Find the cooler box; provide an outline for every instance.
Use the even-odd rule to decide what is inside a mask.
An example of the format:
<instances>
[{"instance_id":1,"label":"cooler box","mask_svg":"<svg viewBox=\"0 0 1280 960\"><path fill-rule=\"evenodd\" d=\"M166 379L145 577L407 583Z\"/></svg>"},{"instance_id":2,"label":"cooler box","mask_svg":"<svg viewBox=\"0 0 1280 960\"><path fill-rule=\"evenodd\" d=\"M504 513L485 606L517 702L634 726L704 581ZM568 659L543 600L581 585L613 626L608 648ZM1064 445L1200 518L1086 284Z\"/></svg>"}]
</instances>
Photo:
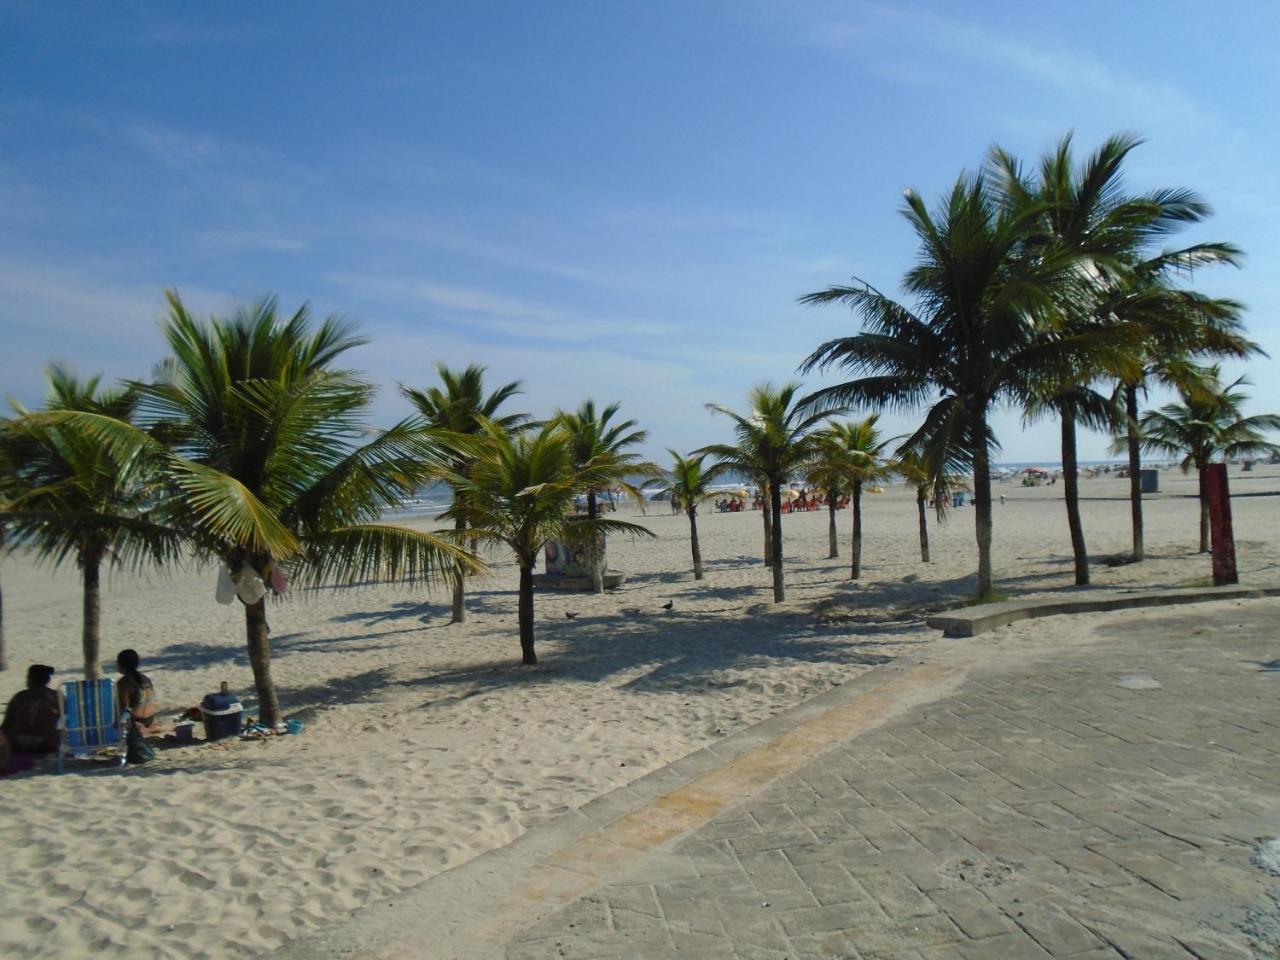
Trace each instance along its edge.
<instances>
[{"instance_id":1,"label":"cooler box","mask_svg":"<svg viewBox=\"0 0 1280 960\"><path fill-rule=\"evenodd\" d=\"M235 695L228 693L211 693L204 697L201 704L201 711L203 719L206 740L213 741L227 737L240 735L242 720L242 705Z\"/></svg>"}]
</instances>

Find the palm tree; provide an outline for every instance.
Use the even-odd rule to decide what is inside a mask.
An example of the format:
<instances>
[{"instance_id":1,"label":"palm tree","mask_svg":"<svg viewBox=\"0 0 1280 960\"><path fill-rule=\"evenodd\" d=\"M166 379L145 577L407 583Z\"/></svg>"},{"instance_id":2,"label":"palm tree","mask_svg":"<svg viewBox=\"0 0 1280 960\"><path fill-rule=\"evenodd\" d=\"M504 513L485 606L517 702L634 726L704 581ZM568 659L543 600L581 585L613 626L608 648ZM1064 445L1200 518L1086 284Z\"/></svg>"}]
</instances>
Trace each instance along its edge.
<instances>
[{"instance_id":1,"label":"palm tree","mask_svg":"<svg viewBox=\"0 0 1280 960\"><path fill-rule=\"evenodd\" d=\"M656 466L641 459L640 455L625 449L645 442L648 437L647 431L639 429L635 420L612 422L620 408L620 403L614 403L597 412L594 400L587 399L575 412L558 411L556 418L569 438L575 469L581 472L589 470L598 478L596 485L586 488L587 519L594 522L598 516L597 489L617 486L643 507L646 501L643 493L628 478L655 476L661 473ZM603 592L604 558L603 542L590 541L588 545L593 593Z\"/></svg>"},{"instance_id":2,"label":"palm tree","mask_svg":"<svg viewBox=\"0 0 1280 960\"><path fill-rule=\"evenodd\" d=\"M1132 560L1141 561L1145 556L1141 482L1141 450L1138 401L1151 383L1181 391L1198 389L1199 361L1230 357L1240 359L1266 354L1243 334L1242 306L1234 300L1211 297L1172 285L1173 274L1188 274L1203 264L1239 264L1239 250L1227 244L1206 244L1152 257L1136 266L1129 281L1119 285L1109 296L1103 309L1128 322L1140 332L1137 351L1140 361L1128 375L1116 378L1117 401L1123 404L1123 420L1116 425L1128 457L1132 537Z\"/></svg>"},{"instance_id":3,"label":"palm tree","mask_svg":"<svg viewBox=\"0 0 1280 960\"><path fill-rule=\"evenodd\" d=\"M1140 419L1141 443L1144 449L1167 456L1182 456L1181 468L1184 473L1195 467L1199 477L1200 521L1199 552L1209 552L1209 509L1205 473L1207 467L1219 457L1229 460L1236 457L1280 454L1280 446L1265 439L1264 432L1280 430L1280 415L1266 414L1244 417L1240 408L1248 397L1237 388L1247 383L1243 376L1226 385L1221 384L1220 368L1213 366L1206 369L1201 388L1184 391L1180 402L1168 404L1158 410L1148 411Z\"/></svg>"},{"instance_id":4,"label":"palm tree","mask_svg":"<svg viewBox=\"0 0 1280 960\"><path fill-rule=\"evenodd\" d=\"M814 435L815 444L844 471L851 493L852 532L851 553L851 579L859 579L860 573L863 532L861 506L864 484L882 478L887 472L882 456L889 442L881 438L876 426L879 416L874 414L861 421L832 422Z\"/></svg>"},{"instance_id":5,"label":"palm tree","mask_svg":"<svg viewBox=\"0 0 1280 960\"><path fill-rule=\"evenodd\" d=\"M480 432L480 418L491 420L506 430L528 421L526 414L509 414L499 418L496 411L511 397L521 392L519 382L511 382L486 395L483 382L485 367L472 364L461 371L452 370L442 363L435 367L442 384L422 390L401 386L401 392L411 402L428 426L436 430L472 437ZM460 568L454 575L451 624L465 621L465 576ZM457 452L451 464L453 472L466 473L470 460L463 452ZM455 527L460 539L464 536L467 524L466 516L460 513L455 519Z\"/></svg>"},{"instance_id":6,"label":"palm tree","mask_svg":"<svg viewBox=\"0 0 1280 960\"><path fill-rule=\"evenodd\" d=\"M119 456L105 441L71 422L54 423L15 404L17 416L6 423L3 459L12 465L4 513L0 519L12 543L33 545L39 556L57 565L70 560L80 570L82 582L82 653L86 680L100 677L101 570L104 563L121 567L171 564L179 559L183 537L170 525L156 519L148 504L155 491L148 486L136 459ZM140 395L133 388L103 389L97 377L82 381L56 364L48 369L49 389L45 410L60 413L86 413L128 422L135 414Z\"/></svg>"},{"instance_id":7,"label":"palm tree","mask_svg":"<svg viewBox=\"0 0 1280 960\"><path fill-rule=\"evenodd\" d=\"M358 374L335 366L341 356L363 341L332 316L313 329L305 305L290 317L279 315L274 297L237 310L231 317L200 320L190 314L175 292L168 292L169 314L162 331L173 354L156 383L137 384L139 421L150 434L117 419L78 414L71 419L138 456L146 455L168 491L158 508L193 541L198 555L215 558L237 577L261 722L272 726L280 721L280 708L271 672L265 586L284 587L285 574L304 587L354 585L382 579L410 583L428 582L458 566L477 572L483 565L447 537L381 522L381 514L434 477L447 473L447 458L432 433L408 420L372 433L363 420L375 391Z\"/></svg>"},{"instance_id":8,"label":"palm tree","mask_svg":"<svg viewBox=\"0 0 1280 960\"><path fill-rule=\"evenodd\" d=\"M569 516L576 494L603 485L613 465L607 457L600 473L590 466L581 472L576 466L572 438L559 419L513 433L481 417L480 442L468 447L472 460L467 473L449 473L448 480L462 494L455 509L465 511L473 526L471 534L485 541L507 545L515 554L519 569L518 620L523 664L536 664L533 592L533 570L540 552L551 540L575 540L585 537L590 541L611 531L653 536L647 529L627 522L596 518L576 519Z\"/></svg>"},{"instance_id":9,"label":"palm tree","mask_svg":"<svg viewBox=\"0 0 1280 960\"><path fill-rule=\"evenodd\" d=\"M690 524L692 558L695 581L703 579L703 568L697 528L697 509L700 504L716 496L716 492L711 487L717 473L716 468L704 469L705 455L694 454L683 456L674 450L668 449L672 462L669 481L657 492L670 495L675 503L686 513Z\"/></svg>"},{"instance_id":10,"label":"palm tree","mask_svg":"<svg viewBox=\"0 0 1280 960\"><path fill-rule=\"evenodd\" d=\"M800 298L807 304L844 303L861 315L863 331L823 343L804 361L802 372L838 366L858 378L819 390L805 400L806 409L824 410L835 404L886 409L911 409L929 405L923 424L904 445L922 450L928 463L964 462L972 465L975 497L975 530L979 553L977 591L982 598L992 593L990 456L998 444L987 422L993 406L1005 400L1020 402L1034 396L1037 381L1068 380L1073 370L1091 367L1095 346L1090 335L1045 336L1062 325L1060 306L1069 287L1079 284L1078 255L1055 248L1029 253L1027 238L1043 212L1038 203L1010 204L982 173L962 176L932 214L918 194L909 191L903 213L919 239L918 263L904 278L904 289L916 301L914 310L868 285L834 286Z\"/></svg>"},{"instance_id":11,"label":"palm tree","mask_svg":"<svg viewBox=\"0 0 1280 960\"><path fill-rule=\"evenodd\" d=\"M1128 134L1110 137L1080 166L1074 160L1070 133L1042 158L1037 177L1024 177L1015 158L996 148L989 160L1011 204L1040 203L1043 213L1033 244L1060 246L1081 255L1084 283L1068 289L1069 297L1062 305L1067 321L1064 332L1110 331L1117 335L1111 355L1099 357L1100 368L1078 371L1064 383L1043 383L1040 397L1033 400L1028 411L1033 418L1049 411L1060 417L1065 504L1073 549L1076 585L1089 584L1088 556L1079 506L1076 432L1078 423L1097 428L1108 427L1115 419L1110 403L1089 387L1090 381L1102 375L1129 382L1140 376L1144 330L1133 325L1132 311L1116 310L1116 292L1130 290L1149 245L1209 215L1207 203L1186 189L1162 189L1138 197L1124 192L1122 165L1141 140ZM1201 245L1181 251L1167 251L1160 256L1167 262L1187 263L1211 254L1231 256L1235 251L1227 245ZM1140 527L1140 513L1134 515Z\"/></svg>"},{"instance_id":12,"label":"palm tree","mask_svg":"<svg viewBox=\"0 0 1280 960\"><path fill-rule=\"evenodd\" d=\"M793 471L802 466L812 453L813 443L809 435L816 426L837 410L833 407L816 413L803 410L796 404L799 383L788 383L779 388L766 383L752 389L747 397L751 412L745 416L718 404L709 404L708 409L732 418L737 445L711 445L694 452L717 457L719 470L735 469L764 478L771 511L771 537L770 544L774 602L785 601L785 588L782 561L781 488Z\"/></svg>"},{"instance_id":13,"label":"palm tree","mask_svg":"<svg viewBox=\"0 0 1280 960\"><path fill-rule=\"evenodd\" d=\"M846 491L849 477L840 449L828 445L816 444L812 457L805 469L805 478L809 486L823 491L827 498L828 510L828 536L829 548L828 559L838 559L837 500Z\"/></svg>"},{"instance_id":14,"label":"palm tree","mask_svg":"<svg viewBox=\"0 0 1280 960\"><path fill-rule=\"evenodd\" d=\"M945 517L950 494L960 483L959 476L946 471L945 464L941 467L929 463L918 449L900 448L887 469L902 477L915 491L916 496L921 562L931 562L926 509L929 500L933 501L937 517L941 520Z\"/></svg>"}]
</instances>

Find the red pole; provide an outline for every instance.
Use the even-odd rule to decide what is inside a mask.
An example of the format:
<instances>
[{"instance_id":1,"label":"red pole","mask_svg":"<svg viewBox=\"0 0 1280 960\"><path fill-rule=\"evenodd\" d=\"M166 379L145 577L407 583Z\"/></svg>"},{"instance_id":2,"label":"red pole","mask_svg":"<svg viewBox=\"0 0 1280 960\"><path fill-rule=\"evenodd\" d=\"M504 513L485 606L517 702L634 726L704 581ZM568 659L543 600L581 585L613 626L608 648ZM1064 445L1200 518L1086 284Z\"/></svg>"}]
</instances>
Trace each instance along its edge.
<instances>
[{"instance_id":1,"label":"red pole","mask_svg":"<svg viewBox=\"0 0 1280 960\"><path fill-rule=\"evenodd\" d=\"M1226 464L1210 464L1204 471L1209 504L1213 581L1215 586L1238 583L1230 499Z\"/></svg>"}]
</instances>

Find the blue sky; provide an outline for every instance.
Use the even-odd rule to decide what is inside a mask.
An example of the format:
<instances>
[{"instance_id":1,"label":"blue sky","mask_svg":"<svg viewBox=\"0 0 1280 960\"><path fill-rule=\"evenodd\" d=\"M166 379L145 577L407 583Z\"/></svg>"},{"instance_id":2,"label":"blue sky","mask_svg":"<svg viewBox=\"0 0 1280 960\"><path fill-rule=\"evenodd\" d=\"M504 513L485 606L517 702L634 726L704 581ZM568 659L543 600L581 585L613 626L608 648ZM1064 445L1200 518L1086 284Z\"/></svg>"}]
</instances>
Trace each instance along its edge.
<instances>
[{"instance_id":1,"label":"blue sky","mask_svg":"<svg viewBox=\"0 0 1280 960\"><path fill-rule=\"evenodd\" d=\"M376 415L385 422L405 412L394 385L431 383L433 363L487 363L494 381L524 380L524 407L540 414L587 397L615 401L652 431L651 453L724 439L726 424L705 412L708 400L737 406L752 383L788 380L818 342L857 329L847 310L796 306L795 297L857 274L890 291L914 258L914 243L898 212L905 187L935 198L995 142L1031 160L1070 128L1086 149L1114 131L1133 130L1148 138L1129 166L1132 188L1191 185L1212 202L1218 215L1185 238L1233 240L1250 254L1245 269L1203 272L1197 285L1247 302L1252 335L1280 357L1280 179L1276 178L1279 8L1276 3L1078 2L1048 23L1040 4L659 2L629 3L0 3L0 392L38 403L44 362L57 357L84 373L142 377L163 353L157 329L165 286L207 312L268 293L352 318L374 340L352 358L382 386ZM999 418L1005 461L1056 459L1057 426ZM1280 410L1280 366L1251 362L1253 411ZM1083 458L1104 456L1106 440L1092 435L1081 442ZM894 433L913 426L907 418L888 418Z\"/></svg>"}]
</instances>

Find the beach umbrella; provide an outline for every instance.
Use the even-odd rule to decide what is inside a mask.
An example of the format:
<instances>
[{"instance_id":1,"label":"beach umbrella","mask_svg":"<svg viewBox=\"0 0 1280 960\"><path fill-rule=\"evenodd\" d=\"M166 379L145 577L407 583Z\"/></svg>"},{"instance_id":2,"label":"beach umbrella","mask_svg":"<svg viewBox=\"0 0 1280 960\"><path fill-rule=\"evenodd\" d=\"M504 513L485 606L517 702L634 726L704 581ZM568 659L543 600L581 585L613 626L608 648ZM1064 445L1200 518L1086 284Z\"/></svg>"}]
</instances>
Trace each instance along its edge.
<instances>
[{"instance_id":1,"label":"beach umbrella","mask_svg":"<svg viewBox=\"0 0 1280 960\"><path fill-rule=\"evenodd\" d=\"M780 495L785 499L792 500L799 498L799 493L797 490L790 488L785 488L780 491Z\"/></svg>"},{"instance_id":2,"label":"beach umbrella","mask_svg":"<svg viewBox=\"0 0 1280 960\"><path fill-rule=\"evenodd\" d=\"M748 492L745 488L741 488L732 492L732 495L739 498L744 498L748 496Z\"/></svg>"}]
</instances>

